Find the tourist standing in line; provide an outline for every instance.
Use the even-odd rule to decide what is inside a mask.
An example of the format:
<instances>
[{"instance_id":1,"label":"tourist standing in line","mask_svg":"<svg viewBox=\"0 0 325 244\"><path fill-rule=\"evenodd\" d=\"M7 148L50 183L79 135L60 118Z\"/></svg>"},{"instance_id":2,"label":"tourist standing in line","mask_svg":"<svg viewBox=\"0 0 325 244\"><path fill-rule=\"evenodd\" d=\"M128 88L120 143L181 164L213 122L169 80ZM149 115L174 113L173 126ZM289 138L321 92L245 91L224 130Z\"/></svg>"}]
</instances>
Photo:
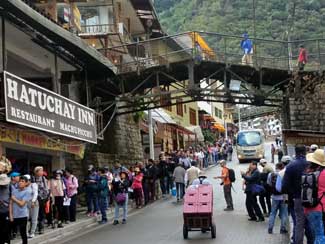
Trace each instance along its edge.
<instances>
[{"instance_id":1,"label":"tourist standing in line","mask_svg":"<svg viewBox=\"0 0 325 244\"><path fill-rule=\"evenodd\" d=\"M76 215L77 199L78 189L79 185L77 177L73 175L73 171L69 168L66 168L65 171L65 176L64 178L67 190L67 197L69 197L71 199L70 204L67 208L69 222L75 222L76 220Z\"/></svg>"},{"instance_id":2,"label":"tourist standing in line","mask_svg":"<svg viewBox=\"0 0 325 244\"><path fill-rule=\"evenodd\" d=\"M183 197L185 192L185 177L186 171L184 168L182 163L179 163L177 167L175 169L173 174L174 182L176 183L177 201L179 201L184 198Z\"/></svg>"},{"instance_id":3,"label":"tourist standing in line","mask_svg":"<svg viewBox=\"0 0 325 244\"><path fill-rule=\"evenodd\" d=\"M122 171L118 176L114 178L112 185L114 200L115 208L113 225L115 225L119 224L119 209L122 208L123 210L123 215L122 224L126 224L128 211L128 188L129 186L128 173L124 171Z\"/></svg>"},{"instance_id":4,"label":"tourist standing in line","mask_svg":"<svg viewBox=\"0 0 325 244\"><path fill-rule=\"evenodd\" d=\"M274 164L275 161L274 160L275 155L276 151L276 149L274 145L275 144L271 144L271 155L272 161L270 162Z\"/></svg>"},{"instance_id":5,"label":"tourist standing in line","mask_svg":"<svg viewBox=\"0 0 325 244\"><path fill-rule=\"evenodd\" d=\"M142 188L143 175L141 172L139 167L136 167L134 171L135 171L135 175L133 179L132 188L134 192L134 195L136 204L136 208L140 208L142 207L143 197L143 186Z\"/></svg>"},{"instance_id":6,"label":"tourist standing in line","mask_svg":"<svg viewBox=\"0 0 325 244\"><path fill-rule=\"evenodd\" d=\"M31 195L31 199L28 203L29 215L29 217L31 221L28 238L34 238L37 227L38 218L39 208L38 199L37 201L38 195L38 185L35 183L31 182L31 176L29 175L24 175L28 181L27 185L27 189L29 190Z\"/></svg>"},{"instance_id":7,"label":"tourist standing in line","mask_svg":"<svg viewBox=\"0 0 325 244\"><path fill-rule=\"evenodd\" d=\"M97 216L98 208L98 187L99 177L95 169L91 164L88 169L88 175L85 180L86 197L87 201L87 216L90 217L95 217Z\"/></svg>"},{"instance_id":8,"label":"tourist standing in line","mask_svg":"<svg viewBox=\"0 0 325 244\"><path fill-rule=\"evenodd\" d=\"M293 198L294 208L296 223L294 226L294 234L295 232L294 243L297 244L303 244L304 234L305 234L307 238L308 244L313 244L313 238L312 231L309 227L307 219L305 218L304 211L302 204L301 195L301 181L302 175L308 166L308 162L306 160L306 147L303 145L296 145L295 150L296 158L287 166L282 183L282 192L287 193Z\"/></svg>"},{"instance_id":9,"label":"tourist standing in line","mask_svg":"<svg viewBox=\"0 0 325 244\"><path fill-rule=\"evenodd\" d=\"M10 178L6 175L8 174L1 173L0 176L0 244L10 243L10 229L9 214L10 194L11 190L10 189ZM4 172L4 170L2 170L3 166L0 166L1 168L0 172Z\"/></svg>"},{"instance_id":10,"label":"tourist standing in line","mask_svg":"<svg viewBox=\"0 0 325 244\"><path fill-rule=\"evenodd\" d=\"M102 167L99 171L100 177L98 184L98 197L99 207L101 214L101 221L98 223L102 224L106 224L107 222L107 216L106 212L108 205L108 201L107 203L109 192L108 181L106 173L106 170L103 168Z\"/></svg>"},{"instance_id":11,"label":"tourist standing in line","mask_svg":"<svg viewBox=\"0 0 325 244\"><path fill-rule=\"evenodd\" d=\"M12 194L10 202L10 208L9 206L10 214L9 212L10 217L10 221L14 223L14 224L19 230L22 241L23 244L27 244L28 243L27 234L27 222L29 214L28 213L28 209L27 205L30 200L31 200L31 196L30 192L26 187L28 183L28 179L26 177L22 176L21 176L19 181L19 185L18 189L16 189L10 194Z\"/></svg>"}]
</instances>

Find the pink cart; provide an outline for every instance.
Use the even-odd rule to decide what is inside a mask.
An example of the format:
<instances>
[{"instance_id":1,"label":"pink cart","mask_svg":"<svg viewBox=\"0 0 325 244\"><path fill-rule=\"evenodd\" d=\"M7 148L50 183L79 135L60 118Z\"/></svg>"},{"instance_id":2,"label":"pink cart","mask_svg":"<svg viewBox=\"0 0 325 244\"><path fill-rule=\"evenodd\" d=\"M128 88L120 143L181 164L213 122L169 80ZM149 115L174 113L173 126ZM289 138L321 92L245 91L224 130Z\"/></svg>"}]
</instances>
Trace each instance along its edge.
<instances>
[{"instance_id":1,"label":"pink cart","mask_svg":"<svg viewBox=\"0 0 325 244\"><path fill-rule=\"evenodd\" d=\"M204 233L211 230L211 237L216 239L216 227L213 221L213 189L212 185L200 185L188 188L185 195L184 202L183 214L184 220L183 231L183 235L184 239L188 239L188 231L200 231Z\"/></svg>"}]
</instances>

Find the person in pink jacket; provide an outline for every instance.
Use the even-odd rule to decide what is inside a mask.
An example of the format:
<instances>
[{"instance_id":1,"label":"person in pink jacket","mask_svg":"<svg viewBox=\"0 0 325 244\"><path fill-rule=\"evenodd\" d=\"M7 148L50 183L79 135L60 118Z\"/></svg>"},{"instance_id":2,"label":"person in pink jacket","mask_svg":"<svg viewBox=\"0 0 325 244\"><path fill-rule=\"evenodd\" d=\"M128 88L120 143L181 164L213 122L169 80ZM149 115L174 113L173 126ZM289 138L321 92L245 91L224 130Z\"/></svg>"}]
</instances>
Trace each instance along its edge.
<instances>
[{"instance_id":1,"label":"person in pink jacket","mask_svg":"<svg viewBox=\"0 0 325 244\"><path fill-rule=\"evenodd\" d=\"M133 178L132 188L134 192L134 196L136 204L136 208L140 208L142 207L143 197L143 190L142 185L143 175L141 172L139 167L137 167L134 169L135 175Z\"/></svg>"}]
</instances>

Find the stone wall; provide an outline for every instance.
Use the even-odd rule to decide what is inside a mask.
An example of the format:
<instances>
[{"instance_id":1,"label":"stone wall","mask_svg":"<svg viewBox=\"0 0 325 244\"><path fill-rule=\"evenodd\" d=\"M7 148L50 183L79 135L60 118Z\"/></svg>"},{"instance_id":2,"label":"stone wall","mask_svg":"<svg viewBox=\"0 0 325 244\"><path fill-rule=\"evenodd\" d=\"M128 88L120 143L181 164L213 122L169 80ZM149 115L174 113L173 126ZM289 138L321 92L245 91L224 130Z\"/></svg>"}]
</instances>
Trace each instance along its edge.
<instances>
[{"instance_id":1,"label":"stone wall","mask_svg":"<svg viewBox=\"0 0 325 244\"><path fill-rule=\"evenodd\" d=\"M325 105L325 79L321 76L316 75L314 76L306 76L296 77L295 82L289 87L288 94L288 102L289 122L288 129L299 130L308 130L324 132L325 130L325 115L324 111Z\"/></svg>"}]
</instances>

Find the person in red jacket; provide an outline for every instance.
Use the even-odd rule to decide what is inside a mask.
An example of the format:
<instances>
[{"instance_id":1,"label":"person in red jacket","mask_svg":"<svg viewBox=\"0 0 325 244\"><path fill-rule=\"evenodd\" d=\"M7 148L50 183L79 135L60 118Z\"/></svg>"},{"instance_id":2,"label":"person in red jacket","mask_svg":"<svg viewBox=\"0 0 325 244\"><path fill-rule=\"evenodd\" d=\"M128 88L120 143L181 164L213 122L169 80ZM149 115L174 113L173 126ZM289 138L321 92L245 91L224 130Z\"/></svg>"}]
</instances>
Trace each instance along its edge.
<instances>
[{"instance_id":1,"label":"person in red jacket","mask_svg":"<svg viewBox=\"0 0 325 244\"><path fill-rule=\"evenodd\" d=\"M299 71L303 71L306 64L308 60L307 59L307 52L304 46L304 45L301 44L300 46L298 60L298 65Z\"/></svg>"}]
</instances>

